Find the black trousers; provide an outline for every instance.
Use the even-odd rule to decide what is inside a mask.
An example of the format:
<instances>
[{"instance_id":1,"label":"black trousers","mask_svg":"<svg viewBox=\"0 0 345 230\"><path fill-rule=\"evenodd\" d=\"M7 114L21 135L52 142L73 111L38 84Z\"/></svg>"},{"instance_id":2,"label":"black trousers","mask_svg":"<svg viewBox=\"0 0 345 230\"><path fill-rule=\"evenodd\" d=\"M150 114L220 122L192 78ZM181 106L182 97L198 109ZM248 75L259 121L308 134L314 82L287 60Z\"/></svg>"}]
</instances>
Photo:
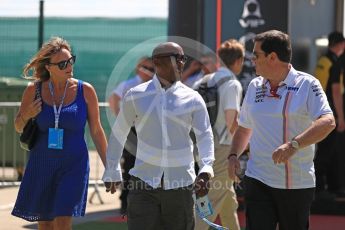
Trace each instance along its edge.
<instances>
[{"instance_id":1,"label":"black trousers","mask_svg":"<svg viewBox=\"0 0 345 230\"><path fill-rule=\"evenodd\" d=\"M245 191L246 215L246 230L276 230L277 225L279 226L279 230L305 230L309 229L309 221L310 209L314 196L315 188L299 189L278 189L270 187L255 179L246 176L244 179Z\"/></svg>"},{"instance_id":2,"label":"black trousers","mask_svg":"<svg viewBox=\"0 0 345 230\"><path fill-rule=\"evenodd\" d=\"M323 140L317 144L317 149L314 162L315 164L316 186L316 192L327 190L331 192L335 192L340 188L339 181L339 172L337 148L337 143L338 135L336 131L334 130Z\"/></svg>"},{"instance_id":3,"label":"black trousers","mask_svg":"<svg viewBox=\"0 0 345 230\"><path fill-rule=\"evenodd\" d=\"M344 155L345 147L345 132L341 132L343 133L337 133L336 138L336 150L337 158L336 163L337 161L338 179L338 191L343 193L341 194L344 195L345 193L345 153Z\"/></svg>"},{"instance_id":4,"label":"black trousers","mask_svg":"<svg viewBox=\"0 0 345 230\"><path fill-rule=\"evenodd\" d=\"M131 176L129 187L128 202L128 230L193 230L195 225L194 214L194 202L192 197L193 187L189 186L175 189L165 190L161 188L153 188L138 178Z\"/></svg>"}]
</instances>

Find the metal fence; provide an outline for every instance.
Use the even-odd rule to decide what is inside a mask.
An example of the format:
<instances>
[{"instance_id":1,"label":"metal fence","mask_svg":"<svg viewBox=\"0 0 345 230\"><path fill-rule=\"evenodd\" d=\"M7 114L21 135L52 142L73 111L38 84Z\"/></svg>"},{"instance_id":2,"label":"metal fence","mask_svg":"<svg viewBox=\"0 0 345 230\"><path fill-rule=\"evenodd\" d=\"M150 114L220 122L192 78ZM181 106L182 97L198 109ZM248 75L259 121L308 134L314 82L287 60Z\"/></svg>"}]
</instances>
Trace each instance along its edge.
<instances>
[{"instance_id":1,"label":"metal fence","mask_svg":"<svg viewBox=\"0 0 345 230\"><path fill-rule=\"evenodd\" d=\"M23 175L24 169L25 164L27 160L27 155L26 151L20 148L19 143L19 135L15 132L14 127L14 118L18 110L20 103L16 102L0 102L0 165L0 182L3 182L0 186L6 182L12 182L19 181Z\"/></svg>"}]
</instances>

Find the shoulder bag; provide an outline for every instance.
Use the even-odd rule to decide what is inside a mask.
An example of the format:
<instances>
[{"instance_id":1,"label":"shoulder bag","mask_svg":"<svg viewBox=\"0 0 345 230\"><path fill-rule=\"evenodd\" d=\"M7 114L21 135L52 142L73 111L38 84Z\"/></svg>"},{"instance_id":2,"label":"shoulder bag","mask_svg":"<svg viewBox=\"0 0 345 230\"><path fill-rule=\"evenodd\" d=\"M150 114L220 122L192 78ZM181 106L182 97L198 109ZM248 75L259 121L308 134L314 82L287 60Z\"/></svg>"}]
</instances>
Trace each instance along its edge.
<instances>
[{"instance_id":1,"label":"shoulder bag","mask_svg":"<svg viewBox=\"0 0 345 230\"><path fill-rule=\"evenodd\" d=\"M23 131L20 136L20 146L25 150L30 151L33 147L35 143L38 132L38 126L36 121L36 117L29 119L24 128ZM39 82L35 82L35 100L41 97L40 95L40 91L41 83L39 80Z\"/></svg>"}]
</instances>

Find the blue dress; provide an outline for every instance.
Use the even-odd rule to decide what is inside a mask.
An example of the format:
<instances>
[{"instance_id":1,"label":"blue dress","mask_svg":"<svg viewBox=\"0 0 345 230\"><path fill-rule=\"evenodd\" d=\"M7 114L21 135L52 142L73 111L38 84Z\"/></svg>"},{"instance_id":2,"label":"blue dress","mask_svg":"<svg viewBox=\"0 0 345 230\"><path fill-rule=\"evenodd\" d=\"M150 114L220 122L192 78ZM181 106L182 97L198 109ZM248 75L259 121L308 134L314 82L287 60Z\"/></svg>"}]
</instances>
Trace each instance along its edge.
<instances>
[{"instance_id":1,"label":"blue dress","mask_svg":"<svg viewBox=\"0 0 345 230\"><path fill-rule=\"evenodd\" d=\"M54 112L53 107L43 102L42 109L37 118L39 129L39 135L34 147L30 152L30 155L14 208L11 214L29 221L47 221L52 220L58 216L84 216L87 199L87 194L89 171L89 162L87 146L84 137L84 130L87 118L87 105L84 98L83 91L83 82L79 79L75 100L68 105L63 106L60 115L59 124L59 128L64 129L63 146L63 150L48 149L48 129L54 127Z\"/></svg>"}]
</instances>

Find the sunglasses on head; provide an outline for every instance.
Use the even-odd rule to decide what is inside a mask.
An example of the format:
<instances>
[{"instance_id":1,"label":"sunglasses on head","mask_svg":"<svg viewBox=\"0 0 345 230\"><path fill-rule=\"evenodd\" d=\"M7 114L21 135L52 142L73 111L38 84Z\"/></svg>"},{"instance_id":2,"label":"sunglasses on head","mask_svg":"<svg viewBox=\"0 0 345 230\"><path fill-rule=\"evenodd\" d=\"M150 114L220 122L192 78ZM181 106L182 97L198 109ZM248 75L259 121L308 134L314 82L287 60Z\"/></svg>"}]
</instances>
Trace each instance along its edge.
<instances>
[{"instance_id":1,"label":"sunglasses on head","mask_svg":"<svg viewBox=\"0 0 345 230\"><path fill-rule=\"evenodd\" d=\"M57 65L60 70L62 70L66 69L68 64L72 65L74 64L76 60L76 56L74 54L72 57L66 60L58 62L59 63L48 63L51 65Z\"/></svg>"},{"instance_id":2,"label":"sunglasses on head","mask_svg":"<svg viewBox=\"0 0 345 230\"><path fill-rule=\"evenodd\" d=\"M180 54L169 53L171 54L163 54L155 55L154 58L169 57L173 56L173 58L174 56L177 62L187 63L185 62L189 59L184 55Z\"/></svg>"},{"instance_id":3,"label":"sunglasses on head","mask_svg":"<svg viewBox=\"0 0 345 230\"><path fill-rule=\"evenodd\" d=\"M154 72L154 68L152 67L150 67L144 65L140 66L140 67L151 72L152 74Z\"/></svg>"}]
</instances>

